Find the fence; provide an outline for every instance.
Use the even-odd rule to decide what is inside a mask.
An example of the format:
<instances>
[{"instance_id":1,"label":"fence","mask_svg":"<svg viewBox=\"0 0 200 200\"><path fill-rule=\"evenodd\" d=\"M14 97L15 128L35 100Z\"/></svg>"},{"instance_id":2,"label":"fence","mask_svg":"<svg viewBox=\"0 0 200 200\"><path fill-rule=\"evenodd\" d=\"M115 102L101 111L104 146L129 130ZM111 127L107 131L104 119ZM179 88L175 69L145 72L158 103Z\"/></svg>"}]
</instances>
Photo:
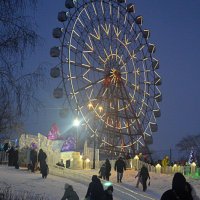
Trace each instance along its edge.
<instances>
[{"instance_id":1,"label":"fence","mask_svg":"<svg viewBox=\"0 0 200 200\"><path fill-rule=\"evenodd\" d=\"M144 165L148 168L149 172L167 174L173 174L177 172L180 172L186 175L198 177L200 177L200 168L195 165L197 164L193 163L191 165L183 166L175 164L173 166L169 166L163 167L159 164L158 164L155 166L151 165L139 160L136 156L135 158L126 160L126 165L128 169L133 169L137 171L140 170L143 165ZM46 151L48 159L48 164L51 166L55 166L56 163L59 159L59 153ZM1 165L6 164L8 164L8 155L6 152L2 151L0 151L0 163ZM86 159L81 161L81 159L80 158L80 162L82 162L82 169L91 169L93 166L93 162ZM103 160L101 161L96 161L95 163L95 167L96 169L100 169L101 165L106 161ZM111 166L113 168L114 168L115 162L117 160L110 160ZM27 155L23 156L22 155L18 157L27 157ZM27 153L26 151L25 155Z\"/></svg>"},{"instance_id":2,"label":"fence","mask_svg":"<svg viewBox=\"0 0 200 200\"><path fill-rule=\"evenodd\" d=\"M173 174L177 172L183 173L184 175L196 177L200 177L200 168L195 165L197 164L193 163L191 165L183 166L175 164L173 166L169 166L163 167L159 164L158 164L155 166L148 164L136 158L137 159L132 159L126 160L126 165L128 169L133 169L137 171L141 169L141 168L144 164L148 169L149 172L166 174ZM100 162L96 162L96 167L98 170L105 161L98 161ZM115 162L115 160L110 160L110 161L112 168L114 168ZM92 163L89 163L91 164L87 166L90 168Z\"/></svg>"}]
</instances>

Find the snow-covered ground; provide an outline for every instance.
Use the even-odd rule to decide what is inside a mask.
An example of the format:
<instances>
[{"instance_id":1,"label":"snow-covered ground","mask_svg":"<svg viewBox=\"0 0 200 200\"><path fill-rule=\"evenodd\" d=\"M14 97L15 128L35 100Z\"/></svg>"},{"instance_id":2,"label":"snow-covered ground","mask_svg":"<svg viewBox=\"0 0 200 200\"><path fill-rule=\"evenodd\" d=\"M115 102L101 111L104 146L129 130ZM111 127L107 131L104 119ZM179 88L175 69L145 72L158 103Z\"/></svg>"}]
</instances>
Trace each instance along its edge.
<instances>
[{"instance_id":1,"label":"snow-covered ground","mask_svg":"<svg viewBox=\"0 0 200 200\"><path fill-rule=\"evenodd\" d=\"M67 183L73 185L74 189L79 195L80 199L84 199L87 189L89 183L93 174L98 174L98 170L72 170L68 169L60 170L57 172L59 176L55 176L50 174L48 175L47 179L42 179L40 173L31 173L25 169L21 169L17 170L12 167L4 166L0 166L0 187L5 187L7 184L12 186L15 191L30 191L36 194L41 194L46 196L49 200L61 199L64 192L64 184ZM173 175L166 175L160 174L150 173L151 179L151 183L146 192L142 192L141 184L139 188L135 188L136 182L135 176L137 172L133 170L126 170L122 182L124 183L116 183L116 172L112 170L111 181L114 187L114 196L113 194L115 200L121 200L138 199L136 200L147 199L155 200L160 199L163 192L171 188L171 184ZM194 187L199 197L200 195L200 180L191 179L187 179Z\"/></svg>"}]
</instances>

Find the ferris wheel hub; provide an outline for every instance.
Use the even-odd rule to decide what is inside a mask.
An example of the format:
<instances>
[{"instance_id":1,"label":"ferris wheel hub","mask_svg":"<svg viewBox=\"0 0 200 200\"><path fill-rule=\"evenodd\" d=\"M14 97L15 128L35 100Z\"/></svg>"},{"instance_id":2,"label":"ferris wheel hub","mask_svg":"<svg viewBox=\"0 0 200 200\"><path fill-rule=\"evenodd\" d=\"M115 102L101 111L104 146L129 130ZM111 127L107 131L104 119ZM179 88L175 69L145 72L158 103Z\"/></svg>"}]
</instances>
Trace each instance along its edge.
<instances>
[{"instance_id":1,"label":"ferris wheel hub","mask_svg":"<svg viewBox=\"0 0 200 200\"><path fill-rule=\"evenodd\" d=\"M121 74L119 70L113 69L111 71L111 79L112 77L111 81L115 84L120 84L122 81Z\"/></svg>"}]
</instances>

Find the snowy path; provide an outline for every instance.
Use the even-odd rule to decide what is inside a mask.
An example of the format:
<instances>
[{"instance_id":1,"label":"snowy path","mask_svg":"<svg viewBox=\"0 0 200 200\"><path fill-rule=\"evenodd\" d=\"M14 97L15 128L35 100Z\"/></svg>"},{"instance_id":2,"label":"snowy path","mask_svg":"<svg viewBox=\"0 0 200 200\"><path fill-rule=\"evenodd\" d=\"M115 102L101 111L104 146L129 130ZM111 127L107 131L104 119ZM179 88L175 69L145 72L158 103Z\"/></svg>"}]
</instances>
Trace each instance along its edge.
<instances>
[{"instance_id":1,"label":"snowy path","mask_svg":"<svg viewBox=\"0 0 200 200\"><path fill-rule=\"evenodd\" d=\"M150 200L155 200L156 198L151 195L147 193L147 194L141 191L141 189L136 189L132 182L131 184L125 181L125 178L124 181L126 182L120 183L116 183L116 177L113 175L111 178L112 184L114 187L114 199L119 200L123 199L128 200L134 199L139 200L147 200L152 199ZM88 185L91 180L91 176L94 174L97 174L97 170L79 170L77 171L72 171L72 173L68 173L66 174L65 175L66 178L72 180L77 184L77 183L85 185ZM106 183L107 181L102 180L102 184ZM67 171L68 171L68 169L64 169ZM113 174L115 173L113 172L112 172ZM62 176L62 171L61 174Z\"/></svg>"},{"instance_id":2,"label":"snowy path","mask_svg":"<svg viewBox=\"0 0 200 200\"><path fill-rule=\"evenodd\" d=\"M59 170L59 176L48 175L47 179L42 179L41 174L37 173L32 173L22 169L17 170L12 167L0 166L0 186L7 184L12 186L13 189L17 191L31 191L37 194L43 194L50 200L60 200L64 192L64 184L67 183L73 185L74 189L78 194L81 200L83 200L87 190L89 182L91 181L91 176L94 174L98 174L96 170L71 170L69 169ZM132 170L128 170L124 172L123 183L120 184L116 182L116 172L112 171L111 180L114 187L114 200L152 200L158 200L164 191L170 188L171 186L172 175L166 175L150 174L151 178L151 185L144 193L140 185L140 188L135 188L136 180L134 177L136 172ZM188 180L195 188L199 196L200 194L200 180ZM59 177L64 175L64 173L65 177Z\"/></svg>"}]
</instances>

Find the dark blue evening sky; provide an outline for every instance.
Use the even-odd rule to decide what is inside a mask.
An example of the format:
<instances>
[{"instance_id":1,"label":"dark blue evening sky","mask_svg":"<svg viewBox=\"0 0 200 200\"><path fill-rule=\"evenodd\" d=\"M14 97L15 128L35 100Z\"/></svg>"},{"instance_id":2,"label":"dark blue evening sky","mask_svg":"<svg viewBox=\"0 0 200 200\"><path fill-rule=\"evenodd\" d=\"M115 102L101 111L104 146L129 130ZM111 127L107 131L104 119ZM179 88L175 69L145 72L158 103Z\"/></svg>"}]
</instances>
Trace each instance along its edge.
<instances>
[{"instance_id":1,"label":"dark blue evening sky","mask_svg":"<svg viewBox=\"0 0 200 200\"><path fill-rule=\"evenodd\" d=\"M175 144L183 137L190 134L196 134L200 133L200 122L199 118L200 108L200 66L199 62L200 56L200 11L199 13L200 4L199 0L145 0L135 0L136 10L136 15L143 15L144 19L143 27L151 30L151 35L150 42L155 43L157 47L155 56L160 62L160 69L158 71L162 78L162 86L160 87L163 97L163 101L159 104L161 109L162 115L157 121L158 125L158 131L153 135L154 141L153 148L155 151L168 153L170 148L174 149ZM41 97L46 101L46 106L50 109L42 109L39 115L30 116L26 123L27 131L34 134L39 132L46 135L49 130L52 123L56 122L62 132L68 127L71 122L61 119L58 114L58 110L50 108L56 108L60 106L60 102L56 99L54 99L52 94L53 90L57 85L56 81L50 78L49 71L51 67L58 63L58 60L51 58L49 52L51 47L59 43L51 37L52 29L61 25L57 20L57 13L62 10L65 10L64 4L65 0L40 0L36 14L36 19L38 26L38 33L42 36L43 41L36 53L33 54L28 62L33 67L43 63L47 64L48 88L41 93Z\"/></svg>"}]
</instances>

